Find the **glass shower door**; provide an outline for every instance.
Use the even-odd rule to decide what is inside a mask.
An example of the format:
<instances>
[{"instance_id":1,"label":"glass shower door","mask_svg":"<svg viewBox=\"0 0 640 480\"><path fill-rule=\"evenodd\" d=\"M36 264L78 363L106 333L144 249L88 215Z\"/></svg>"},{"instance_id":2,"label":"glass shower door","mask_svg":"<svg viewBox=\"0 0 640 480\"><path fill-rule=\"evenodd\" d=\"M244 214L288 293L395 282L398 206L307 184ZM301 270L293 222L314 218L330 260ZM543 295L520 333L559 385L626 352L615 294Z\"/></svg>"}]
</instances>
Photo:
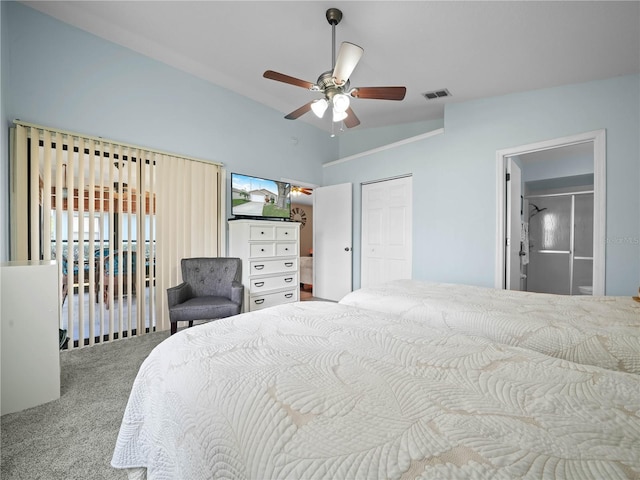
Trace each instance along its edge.
<instances>
[{"instance_id":1,"label":"glass shower door","mask_svg":"<svg viewBox=\"0 0 640 480\"><path fill-rule=\"evenodd\" d=\"M592 295L593 261L593 193L571 193L567 194L533 197L529 197L529 235L530 261L527 267L527 291L543 293Z\"/></svg>"},{"instance_id":2,"label":"glass shower door","mask_svg":"<svg viewBox=\"0 0 640 480\"><path fill-rule=\"evenodd\" d=\"M586 194L575 195L574 216L575 229L574 234L573 265L572 294L593 295L593 225L594 195L590 193Z\"/></svg>"},{"instance_id":3,"label":"glass shower door","mask_svg":"<svg viewBox=\"0 0 640 480\"><path fill-rule=\"evenodd\" d=\"M530 259L527 270L527 291L543 293L570 294L571 279L572 201L571 196L530 197L529 206L529 241Z\"/></svg>"}]
</instances>

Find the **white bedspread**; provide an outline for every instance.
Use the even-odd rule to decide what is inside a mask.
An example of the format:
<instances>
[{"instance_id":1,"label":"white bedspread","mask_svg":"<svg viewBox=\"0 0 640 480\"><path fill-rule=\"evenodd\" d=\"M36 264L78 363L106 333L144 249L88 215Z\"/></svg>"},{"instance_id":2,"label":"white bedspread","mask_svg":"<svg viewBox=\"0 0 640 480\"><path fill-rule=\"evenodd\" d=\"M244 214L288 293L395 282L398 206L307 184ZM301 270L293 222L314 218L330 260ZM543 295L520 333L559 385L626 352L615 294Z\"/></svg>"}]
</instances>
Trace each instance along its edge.
<instances>
[{"instance_id":1,"label":"white bedspread","mask_svg":"<svg viewBox=\"0 0 640 480\"><path fill-rule=\"evenodd\" d=\"M640 304L627 297L568 296L503 290L463 285L423 282L412 280L397 280L380 286L362 289L346 295L340 303L399 315L408 319L420 320L429 325L457 332L483 336L494 341L534 350L551 356L610 369L640 374Z\"/></svg>"},{"instance_id":2,"label":"white bedspread","mask_svg":"<svg viewBox=\"0 0 640 480\"><path fill-rule=\"evenodd\" d=\"M134 383L112 460L114 468L132 468L131 478L193 480L220 478L247 479L516 479L624 479L640 477L640 376L586 366L468 336L431 328L420 321L324 302L306 302L283 305L214 322L182 331L160 344L144 362Z\"/></svg>"}]
</instances>

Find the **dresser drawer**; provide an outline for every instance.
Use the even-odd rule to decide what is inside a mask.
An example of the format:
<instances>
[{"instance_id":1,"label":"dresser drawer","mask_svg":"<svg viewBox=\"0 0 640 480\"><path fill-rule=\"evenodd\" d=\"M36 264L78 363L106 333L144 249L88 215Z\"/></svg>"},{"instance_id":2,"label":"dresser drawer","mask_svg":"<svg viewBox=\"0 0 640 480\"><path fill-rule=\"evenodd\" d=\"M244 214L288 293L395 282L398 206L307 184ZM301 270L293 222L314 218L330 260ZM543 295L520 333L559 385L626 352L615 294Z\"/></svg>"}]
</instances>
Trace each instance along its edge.
<instances>
[{"instance_id":1,"label":"dresser drawer","mask_svg":"<svg viewBox=\"0 0 640 480\"><path fill-rule=\"evenodd\" d=\"M276 240L284 240L297 241L297 236L298 228L291 226L277 226L276 229Z\"/></svg>"},{"instance_id":2,"label":"dresser drawer","mask_svg":"<svg viewBox=\"0 0 640 480\"><path fill-rule=\"evenodd\" d=\"M253 225L249 227L249 240L275 240L276 236L275 232L276 227L270 226Z\"/></svg>"},{"instance_id":3,"label":"dresser drawer","mask_svg":"<svg viewBox=\"0 0 640 480\"><path fill-rule=\"evenodd\" d=\"M250 258L263 257L272 257L276 255L276 243L252 243L249 245L250 253Z\"/></svg>"},{"instance_id":4,"label":"dresser drawer","mask_svg":"<svg viewBox=\"0 0 640 480\"><path fill-rule=\"evenodd\" d=\"M281 304L294 302L298 301L298 293L297 288L290 290L274 293L255 296L251 295L249 301L249 311L254 311Z\"/></svg>"},{"instance_id":5,"label":"dresser drawer","mask_svg":"<svg viewBox=\"0 0 640 480\"><path fill-rule=\"evenodd\" d=\"M256 275L268 275L276 273L280 273L297 272L298 268L297 263L297 259L294 258L290 259L284 259L266 260L262 261L258 260L253 260L249 262L249 270L248 274L251 278Z\"/></svg>"},{"instance_id":6,"label":"dresser drawer","mask_svg":"<svg viewBox=\"0 0 640 480\"><path fill-rule=\"evenodd\" d=\"M292 272L291 274L279 275L270 277L254 278L250 279L250 291L251 295L260 294L260 292L266 292L279 289L296 286L297 284L297 272Z\"/></svg>"},{"instance_id":7,"label":"dresser drawer","mask_svg":"<svg viewBox=\"0 0 640 480\"><path fill-rule=\"evenodd\" d=\"M291 256L296 255L298 247L297 243L294 242L290 243L281 242L283 243L276 243L276 256Z\"/></svg>"}]
</instances>

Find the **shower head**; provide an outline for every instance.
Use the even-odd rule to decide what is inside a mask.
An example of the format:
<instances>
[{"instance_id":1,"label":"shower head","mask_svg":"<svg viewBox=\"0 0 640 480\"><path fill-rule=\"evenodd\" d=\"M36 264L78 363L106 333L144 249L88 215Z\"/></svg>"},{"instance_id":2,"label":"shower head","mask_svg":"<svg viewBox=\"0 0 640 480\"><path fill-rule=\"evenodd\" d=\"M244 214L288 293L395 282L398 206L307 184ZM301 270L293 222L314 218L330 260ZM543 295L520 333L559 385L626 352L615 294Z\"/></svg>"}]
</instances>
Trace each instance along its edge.
<instances>
[{"instance_id":1,"label":"shower head","mask_svg":"<svg viewBox=\"0 0 640 480\"><path fill-rule=\"evenodd\" d=\"M534 209L530 212L529 217L530 220L532 217L545 210L547 210L547 207L541 208L540 208L536 205L532 203L529 203L529 207Z\"/></svg>"},{"instance_id":2,"label":"shower head","mask_svg":"<svg viewBox=\"0 0 640 480\"><path fill-rule=\"evenodd\" d=\"M547 210L547 207L541 209L536 205L532 203L530 203L529 206L534 208L535 209L535 213L538 213L542 211Z\"/></svg>"}]
</instances>

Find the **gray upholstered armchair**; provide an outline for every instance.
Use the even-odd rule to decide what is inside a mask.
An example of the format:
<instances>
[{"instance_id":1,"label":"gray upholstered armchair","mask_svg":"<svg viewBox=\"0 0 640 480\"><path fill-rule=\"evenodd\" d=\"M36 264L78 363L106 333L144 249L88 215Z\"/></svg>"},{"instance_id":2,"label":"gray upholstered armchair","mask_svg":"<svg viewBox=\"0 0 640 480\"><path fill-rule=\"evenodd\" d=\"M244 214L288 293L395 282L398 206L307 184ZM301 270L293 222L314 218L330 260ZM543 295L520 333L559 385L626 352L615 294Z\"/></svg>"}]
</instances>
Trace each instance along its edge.
<instances>
[{"instance_id":1,"label":"gray upholstered armchair","mask_svg":"<svg viewBox=\"0 0 640 480\"><path fill-rule=\"evenodd\" d=\"M205 320L222 318L235 315L241 312L244 288L241 282L241 272L242 266L240 258L186 258L181 260L181 265L183 284L167 289L168 303L171 326L171 335L177 332L177 321L189 321L189 326L193 325L193 320Z\"/></svg>"}]
</instances>

